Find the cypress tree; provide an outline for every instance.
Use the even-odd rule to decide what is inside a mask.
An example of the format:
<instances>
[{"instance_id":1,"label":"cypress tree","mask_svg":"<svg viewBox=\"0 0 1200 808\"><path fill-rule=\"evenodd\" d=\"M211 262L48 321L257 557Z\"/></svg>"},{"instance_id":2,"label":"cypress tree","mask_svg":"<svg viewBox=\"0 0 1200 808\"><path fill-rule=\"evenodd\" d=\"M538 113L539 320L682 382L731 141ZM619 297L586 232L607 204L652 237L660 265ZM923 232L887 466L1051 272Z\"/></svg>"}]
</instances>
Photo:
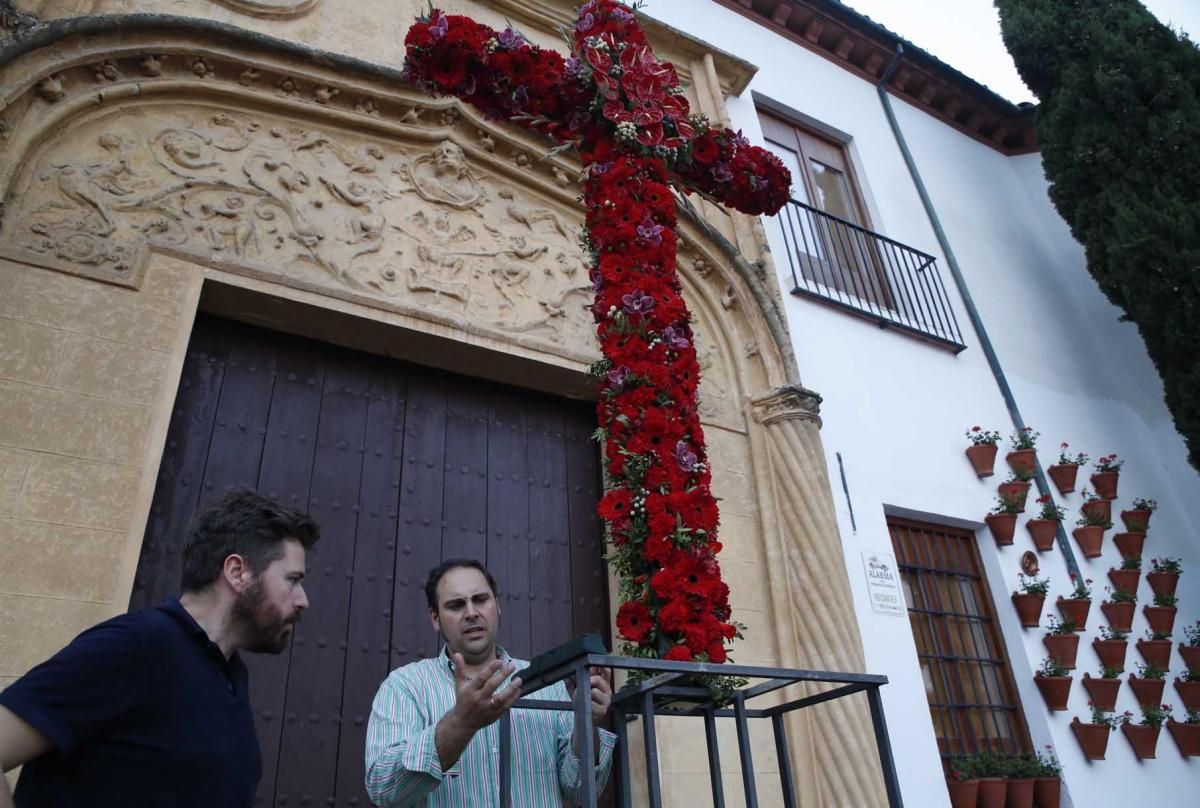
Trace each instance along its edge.
<instances>
[{"instance_id":1,"label":"cypress tree","mask_svg":"<svg viewBox=\"0 0 1200 808\"><path fill-rule=\"evenodd\" d=\"M1086 251L1088 269L1109 299L1137 326L1164 383L1166 404L1187 444L1192 465L1200 470L1200 49L1185 36L1173 33L1136 0L997 0L1004 40L1024 81L1039 99L1036 128L1052 201Z\"/></svg>"}]
</instances>

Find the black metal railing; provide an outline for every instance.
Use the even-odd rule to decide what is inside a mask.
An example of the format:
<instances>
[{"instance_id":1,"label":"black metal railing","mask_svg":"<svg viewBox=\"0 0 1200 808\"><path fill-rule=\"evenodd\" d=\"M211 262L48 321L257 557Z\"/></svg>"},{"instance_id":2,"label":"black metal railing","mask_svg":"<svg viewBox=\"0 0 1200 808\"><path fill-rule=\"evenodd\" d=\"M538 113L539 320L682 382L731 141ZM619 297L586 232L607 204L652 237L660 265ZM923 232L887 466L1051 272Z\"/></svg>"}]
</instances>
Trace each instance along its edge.
<instances>
[{"instance_id":1,"label":"black metal railing","mask_svg":"<svg viewBox=\"0 0 1200 808\"><path fill-rule=\"evenodd\" d=\"M793 282L792 294L819 299L874 321L882 327L895 328L950 348L956 353L965 349L958 324L938 271L934 257L792 199L775 218L784 242Z\"/></svg>"},{"instance_id":2,"label":"black metal railing","mask_svg":"<svg viewBox=\"0 0 1200 808\"><path fill-rule=\"evenodd\" d=\"M515 708L574 711L580 761L593 761L582 768L582 807L595 808L599 797L594 760L593 723L590 707L590 666L647 673L651 676L635 686L623 688L614 695L611 708L616 736L615 797L618 808L633 808L628 739L630 722L641 720L646 772L646 806L661 808L661 791L655 717L693 717L703 722L713 806L724 808L725 798L716 728L718 719L732 719L735 723L742 780L743 803L749 808L759 806L748 722L755 719L769 719L773 728L783 806L797 805L785 718L787 713L862 692L867 696L889 808L903 808L879 688L888 682L886 676L721 664L679 662L618 656L558 649L545 656L558 656L522 686L523 694L531 693L555 681L566 679L576 682L573 703L521 698ZM500 806L512 806L510 764L512 749L510 711L500 718L499 737ZM717 704L707 688L683 684L693 675L714 674L747 679L747 685L734 690L728 702ZM790 699L785 688L816 684L833 685L831 689ZM783 703L751 708L751 701L783 690Z\"/></svg>"}]
</instances>

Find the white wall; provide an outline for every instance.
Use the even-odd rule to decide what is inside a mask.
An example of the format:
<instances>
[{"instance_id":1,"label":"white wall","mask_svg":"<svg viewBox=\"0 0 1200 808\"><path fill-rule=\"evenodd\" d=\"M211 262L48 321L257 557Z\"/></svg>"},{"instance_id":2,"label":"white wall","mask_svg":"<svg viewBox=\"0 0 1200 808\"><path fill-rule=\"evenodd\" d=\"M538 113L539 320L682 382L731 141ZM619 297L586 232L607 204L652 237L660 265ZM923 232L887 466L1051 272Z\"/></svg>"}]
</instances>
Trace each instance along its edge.
<instances>
[{"instance_id":1,"label":"white wall","mask_svg":"<svg viewBox=\"0 0 1200 808\"><path fill-rule=\"evenodd\" d=\"M760 66L748 92L729 101L733 125L763 143L750 90L853 136L850 149L874 226L882 234L936 256L968 349L958 356L803 298L785 296L802 383L823 395L823 431L845 552L869 669L891 678L883 697L906 804L947 806L934 734L908 621L870 611L860 552L892 550L884 509L920 515L930 521L976 525L984 564L1035 746L1053 745L1064 764L1066 785L1076 805L1120 804L1124 797L1165 804L1195 782L1194 770L1163 730L1157 760L1139 764L1120 732L1112 735L1106 762L1086 763L1069 728L1072 716L1089 717L1081 675L1100 671L1090 643L1104 617L1099 610L1109 567L1121 563L1108 532L1103 557L1091 562L1075 554L1085 575L1095 580L1095 596L1067 713L1048 713L1031 677L1045 654L1041 630L1021 630L1007 596L1016 587L1019 557L1032 546L1020 524L1015 547L997 549L982 524L1003 474L977 481L963 455L965 429L976 423L1011 434L1012 422L878 100L874 86L730 10L692 0L654 0L647 13ZM1184 447L1163 404L1161 383L1132 324L1123 323L1086 271L1083 252L1049 202L1038 155L1006 157L900 100L892 99L898 118L1023 416L1041 435L1039 458L1049 466L1062 440L1094 457L1114 452L1126 459L1116 510L1138 495L1159 500L1145 554L1184 560L1176 638L1182 639L1181 627L1200 618L1200 553L1187 505L1200 500L1200 476L1187 464ZM1070 589L1065 564L1057 551L1039 556L1053 597ZM837 453L841 453L858 531L852 530L848 504L838 485ZM1126 670L1141 661L1133 643L1146 626L1138 610ZM1137 711L1131 690L1124 684L1117 709ZM1055 494L1074 520L1081 497ZM792 286L786 266L776 266L785 292ZM1174 652L1169 682L1185 668ZM1170 682L1164 700L1183 710ZM1152 598L1144 579L1139 590L1139 606Z\"/></svg>"}]
</instances>

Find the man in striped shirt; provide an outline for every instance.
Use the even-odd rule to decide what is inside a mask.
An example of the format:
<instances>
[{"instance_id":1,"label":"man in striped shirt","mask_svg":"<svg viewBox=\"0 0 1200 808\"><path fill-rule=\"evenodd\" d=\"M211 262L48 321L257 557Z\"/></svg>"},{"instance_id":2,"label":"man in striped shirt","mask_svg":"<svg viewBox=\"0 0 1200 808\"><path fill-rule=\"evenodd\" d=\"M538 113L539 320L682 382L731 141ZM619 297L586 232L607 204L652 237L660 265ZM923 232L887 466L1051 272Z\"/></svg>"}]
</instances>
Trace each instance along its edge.
<instances>
[{"instance_id":1,"label":"man in striped shirt","mask_svg":"<svg viewBox=\"0 0 1200 808\"><path fill-rule=\"evenodd\" d=\"M499 737L497 719L520 698L520 679L512 676L525 661L514 659L495 644L501 616L493 577L480 562L467 559L448 560L430 572L425 589L432 623L446 644L437 657L412 663L392 672L380 687L373 704L366 742L366 790L374 803L385 808L479 808L499 805ZM513 803L517 808L557 808L580 803L582 767L575 751L573 712L520 709L512 712L511 778ZM591 696L593 719L599 721L606 715L611 699L608 671L592 669ZM598 786L602 789L610 773L615 735L599 729L595 741ZM539 699L568 701L570 697L563 681L537 692Z\"/></svg>"}]
</instances>

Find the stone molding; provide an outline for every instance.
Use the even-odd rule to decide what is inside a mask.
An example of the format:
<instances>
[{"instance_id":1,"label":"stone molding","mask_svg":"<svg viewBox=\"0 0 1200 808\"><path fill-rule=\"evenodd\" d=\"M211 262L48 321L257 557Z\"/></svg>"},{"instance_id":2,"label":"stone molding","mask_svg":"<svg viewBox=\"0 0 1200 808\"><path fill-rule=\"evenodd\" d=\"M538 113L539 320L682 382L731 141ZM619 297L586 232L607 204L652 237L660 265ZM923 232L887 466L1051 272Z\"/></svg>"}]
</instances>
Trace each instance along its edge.
<instances>
[{"instance_id":1,"label":"stone molding","mask_svg":"<svg viewBox=\"0 0 1200 808\"><path fill-rule=\"evenodd\" d=\"M821 425L820 413L821 395L799 385L787 385L772 391L751 397L751 405L754 418L758 423L768 426L784 420L802 420L814 422L819 429Z\"/></svg>"},{"instance_id":2,"label":"stone molding","mask_svg":"<svg viewBox=\"0 0 1200 808\"><path fill-rule=\"evenodd\" d=\"M213 0L218 4L247 15L260 18L273 19L290 19L302 16L311 12L322 0Z\"/></svg>"}]
</instances>

